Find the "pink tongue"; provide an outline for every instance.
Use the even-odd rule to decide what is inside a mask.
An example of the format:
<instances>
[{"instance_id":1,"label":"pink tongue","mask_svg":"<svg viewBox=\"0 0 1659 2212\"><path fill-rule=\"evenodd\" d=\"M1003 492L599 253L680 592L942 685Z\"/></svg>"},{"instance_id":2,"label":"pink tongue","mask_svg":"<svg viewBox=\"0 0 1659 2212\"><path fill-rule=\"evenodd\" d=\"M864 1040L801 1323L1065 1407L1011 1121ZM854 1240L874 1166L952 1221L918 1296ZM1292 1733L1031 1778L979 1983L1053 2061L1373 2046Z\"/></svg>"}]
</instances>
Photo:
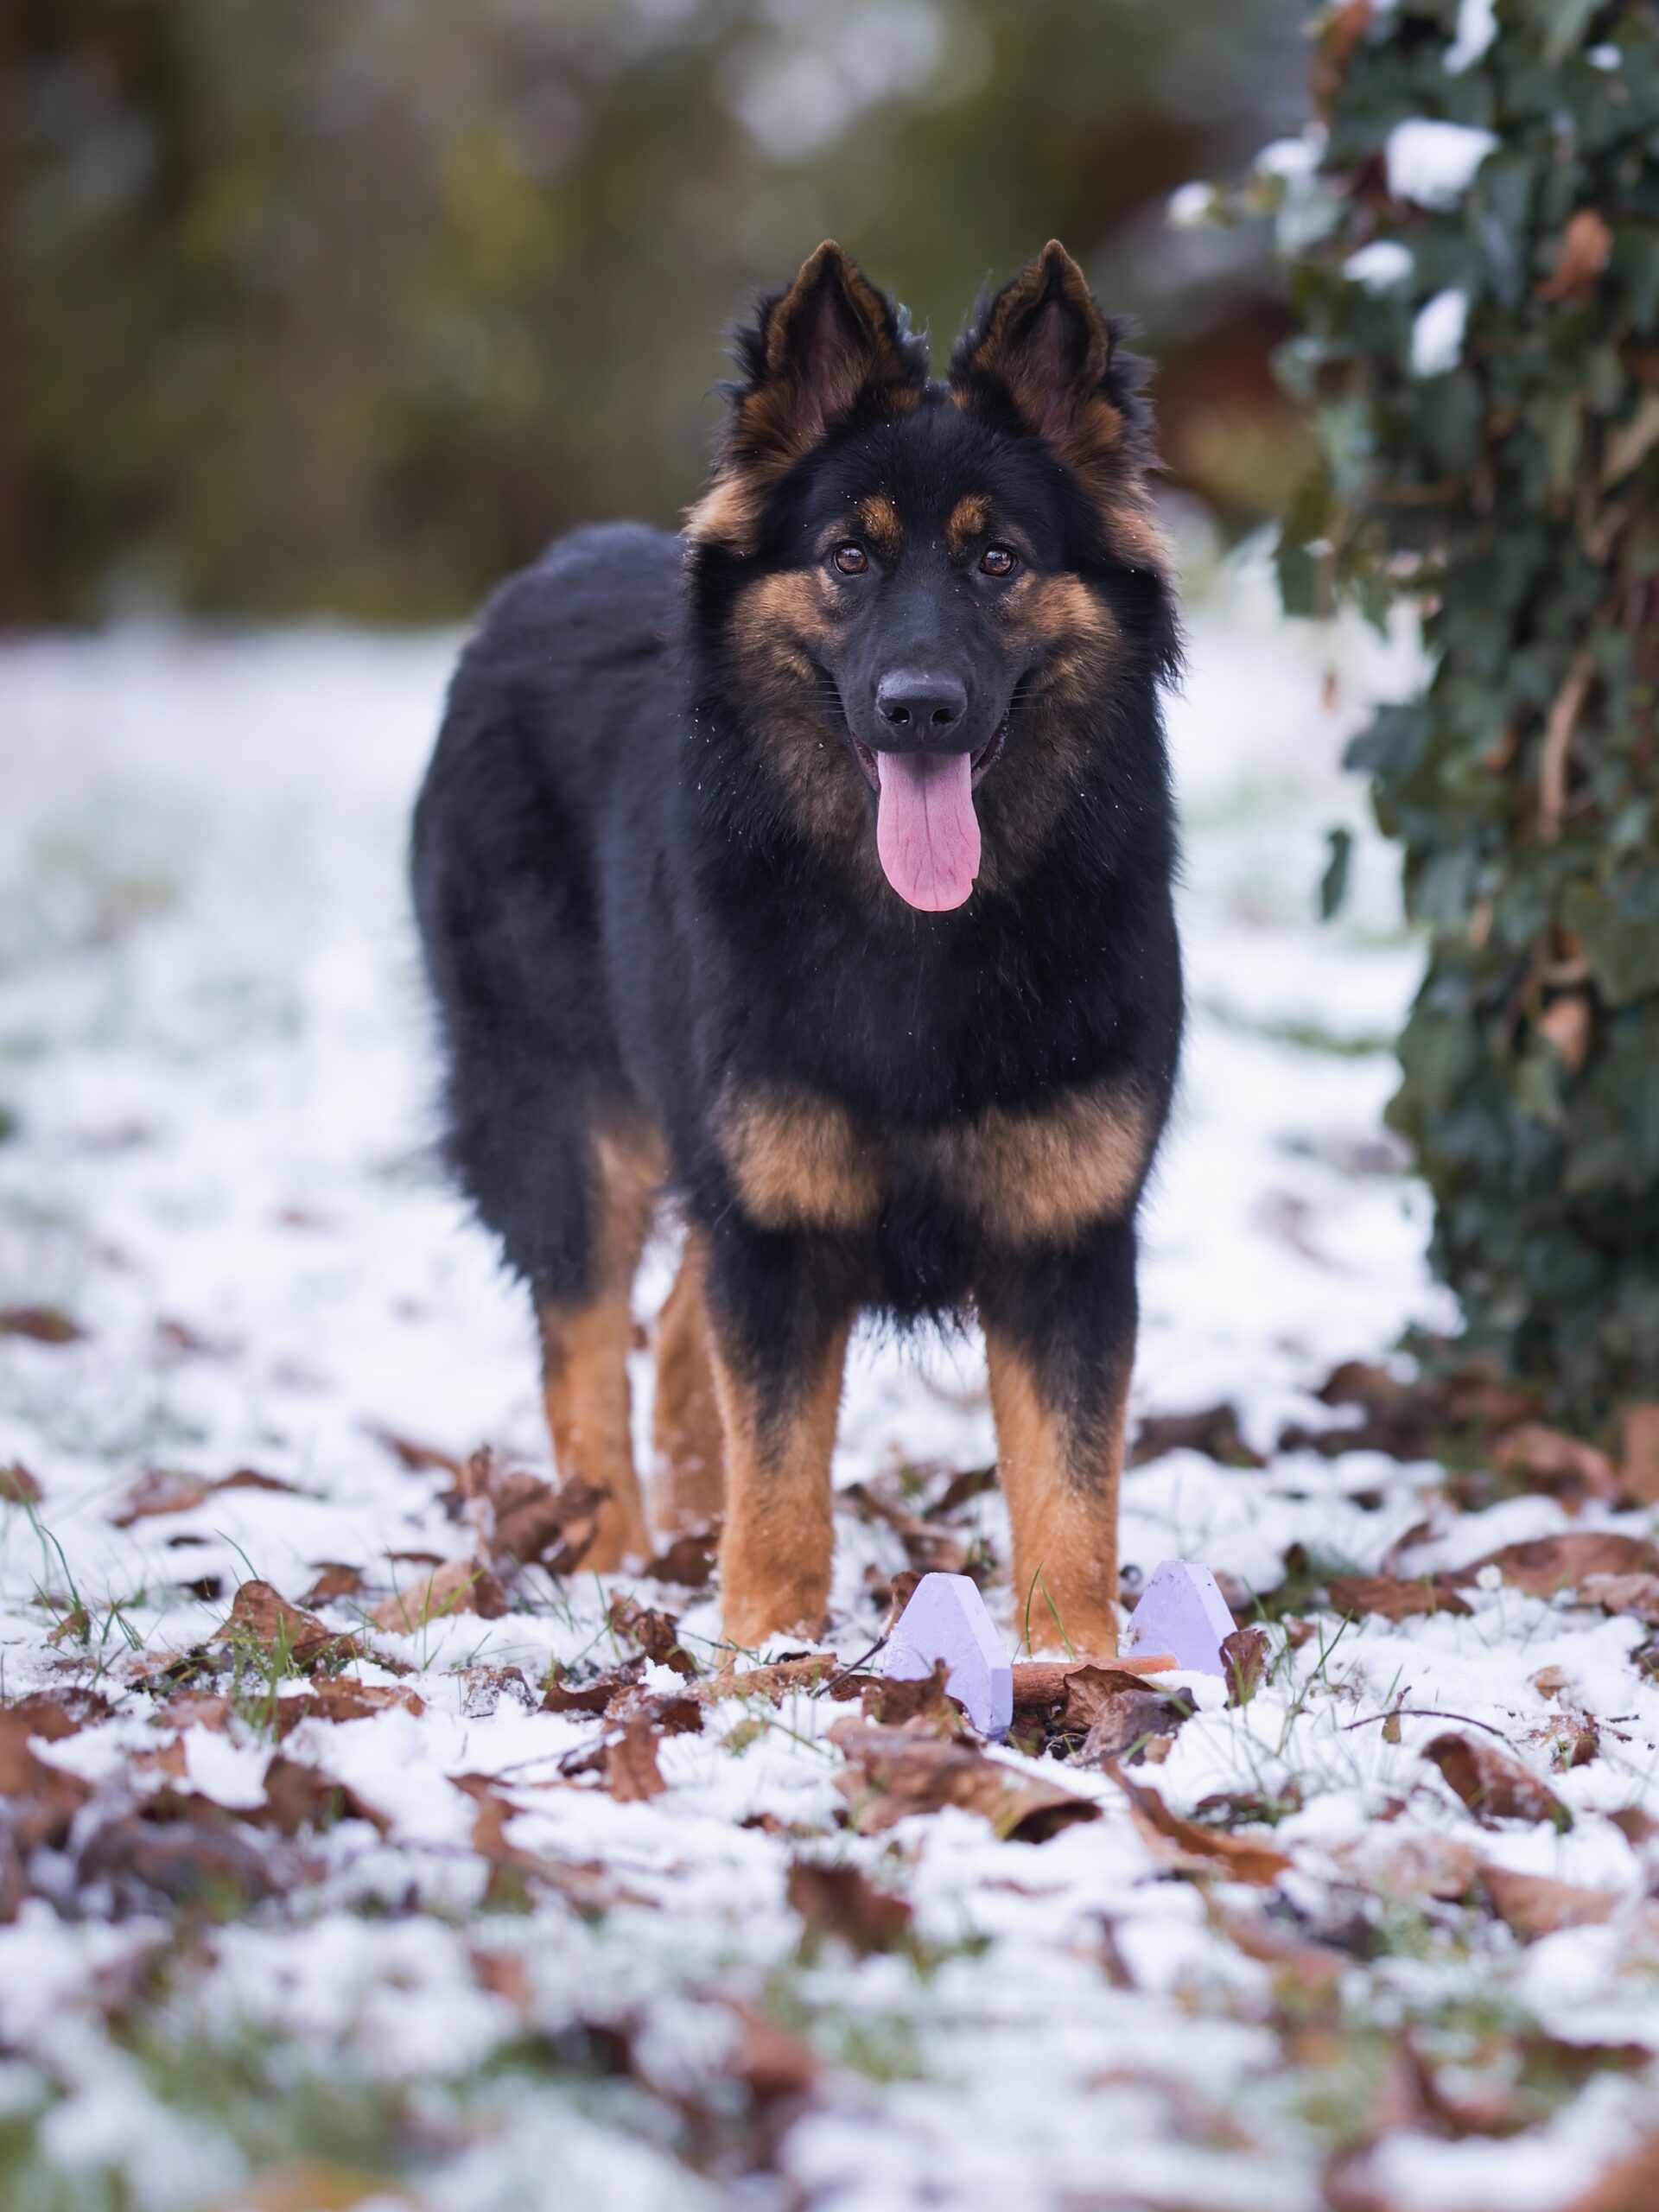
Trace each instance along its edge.
<instances>
[{"instance_id":1,"label":"pink tongue","mask_svg":"<svg viewBox=\"0 0 1659 2212\"><path fill-rule=\"evenodd\" d=\"M913 908L938 912L959 906L969 897L981 857L981 835L971 797L971 756L964 752L932 755L880 752L876 754L879 778L878 853L889 883Z\"/></svg>"}]
</instances>

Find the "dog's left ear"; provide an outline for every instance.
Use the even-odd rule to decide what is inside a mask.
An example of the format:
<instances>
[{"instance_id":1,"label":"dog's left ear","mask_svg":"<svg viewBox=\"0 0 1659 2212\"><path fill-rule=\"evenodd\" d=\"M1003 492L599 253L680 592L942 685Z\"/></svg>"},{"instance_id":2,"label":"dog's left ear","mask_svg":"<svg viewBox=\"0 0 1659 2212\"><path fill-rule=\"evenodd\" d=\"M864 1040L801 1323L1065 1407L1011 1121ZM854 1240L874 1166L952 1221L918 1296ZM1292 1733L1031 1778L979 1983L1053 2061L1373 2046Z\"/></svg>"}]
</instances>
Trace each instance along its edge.
<instances>
[{"instance_id":1,"label":"dog's left ear","mask_svg":"<svg viewBox=\"0 0 1659 2212\"><path fill-rule=\"evenodd\" d=\"M951 360L950 384L960 404L1011 411L1020 427L1047 442L1098 493L1141 467L1143 456L1126 450L1126 411L1115 375L1115 332L1090 292L1083 272L1058 241L1053 241L995 296L963 335Z\"/></svg>"}]
</instances>

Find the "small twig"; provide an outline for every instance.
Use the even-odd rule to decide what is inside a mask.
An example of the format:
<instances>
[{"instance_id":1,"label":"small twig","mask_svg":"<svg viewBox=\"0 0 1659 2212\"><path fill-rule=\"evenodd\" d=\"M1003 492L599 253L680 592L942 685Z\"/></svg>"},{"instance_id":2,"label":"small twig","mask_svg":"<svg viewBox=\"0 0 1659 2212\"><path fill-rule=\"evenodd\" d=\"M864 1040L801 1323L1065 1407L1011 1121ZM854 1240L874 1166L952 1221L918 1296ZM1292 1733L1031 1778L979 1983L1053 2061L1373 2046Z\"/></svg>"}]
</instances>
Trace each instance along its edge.
<instances>
[{"instance_id":1,"label":"small twig","mask_svg":"<svg viewBox=\"0 0 1659 2212\"><path fill-rule=\"evenodd\" d=\"M1538 807L1539 835L1550 842L1559 838L1565 814L1567 761L1572 741L1594 672L1594 664L1588 648L1580 650L1548 715L1540 771Z\"/></svg>"},{"instance_id":2,"label":"small twig","mask_svg":"<svg viewBox=\"0 0 1659 2212\"><path fill-rule=\"evenodd\" d=\"M832 1692L837 1687L861 1670L872 1658L878 1655L886 1645L891 1631L884 1631L869 1648L840 1671L828 1679L823 1686L824 1691Z\"/></svg>"},{"instance_id":3,"label":"small twig","mask_svg":"<svg viewBox=\"0 0 1659 2212\"><path fill-rule=\"evenodd\" d=\"M1349 1732L1366 1726L1403 1717L1439 1718L1483 1729L1507 1745L1507 1738L1500 1729L1468 1716L1433 1708L1420 1708L1400 1707L1344 1725L1340 1732Z\"/></svg>"}]
</instances>

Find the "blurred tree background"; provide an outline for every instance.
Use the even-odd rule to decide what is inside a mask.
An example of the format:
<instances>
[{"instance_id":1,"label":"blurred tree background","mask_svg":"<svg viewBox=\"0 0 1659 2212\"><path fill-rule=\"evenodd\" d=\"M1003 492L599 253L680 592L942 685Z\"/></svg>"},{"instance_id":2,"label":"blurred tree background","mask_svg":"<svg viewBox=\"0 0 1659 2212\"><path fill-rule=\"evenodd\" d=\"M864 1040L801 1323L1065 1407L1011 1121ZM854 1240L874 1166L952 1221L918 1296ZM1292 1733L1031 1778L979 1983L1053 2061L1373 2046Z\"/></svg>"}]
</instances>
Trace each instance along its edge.
<instances>
[{"instance_id":1,"label":"blurred tree background","mask_svg":"<svg viewBox=\"0 0 1659 2212\"><path fill-rule=\"evenodd\" d=\"M84 622L140 609L423 620L462 614L493 578L577 519L627 512L668 522L694 494L714 421L721 333L757 286L779 282L823 234L835 233L945 339L979 290L1057 232L1084 262L1104 298L1144 319L1173 475L1235 524L1274 512L1296 471L1297 423L1268 365L1285 327L1259 238L1166 227L1166 195L1188 177L1225 173L1306 106L1302 0L0 0L0 620Z\"/></svg>"}]
</instances>

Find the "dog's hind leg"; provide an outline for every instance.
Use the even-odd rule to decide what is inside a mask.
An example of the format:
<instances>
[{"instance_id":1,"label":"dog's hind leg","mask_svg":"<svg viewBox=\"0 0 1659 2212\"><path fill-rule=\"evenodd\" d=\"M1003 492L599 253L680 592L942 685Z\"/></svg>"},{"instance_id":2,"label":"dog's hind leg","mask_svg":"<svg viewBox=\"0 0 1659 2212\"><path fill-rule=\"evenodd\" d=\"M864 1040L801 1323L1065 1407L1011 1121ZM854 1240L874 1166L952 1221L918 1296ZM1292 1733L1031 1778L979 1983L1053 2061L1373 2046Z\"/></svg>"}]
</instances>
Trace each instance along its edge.
<instances>
[{"instance_id":1,"label":"dog's hind leg","mask_svg":"<svg viewBox=\"0 0 1659 2212\"><path fill-rule=\"evenodd\" d=\"M1014 1617L1032 1648L1109 1657L1117 1649L1118 1512L1127 1400L1136 1325L1134 1230L1125 1223L1091 1230L1083 1249L1014 1259L980 1289L978 1303L985 1329L1000 1475L1013 1526Z\"/></svg>"},{"instance_id":2,"label":"dog's hind leg","mask_svg":"<svg viewBox=\"0 0 1659 2212\"><path fill-rule=\"evenodd\" d=\"M630 1557L645 1560L652 1548L632 1447L628 1355L632 1341L632 1285L663 1178L663 1154L654 1132L635 1122L594 1133L588 1204L588 1249L581 1296L538 1294L536 1306L542 1339L543 1397L555 1457L563 1482L582 1479L607 1491L610 1501L600 1512L596 1542L583 1563L600 1572L615 1571Z\"/></svg>"},{"instance_id":3,"label":"dog's hind leg","mask_svg":"<svg viewBox=\"0 0 1659 2212\"><path fill-rule=\"evenodd\" d=\"M847 1348L856 1300L808 1239L742 1230L728 1217L712 1250L709 1288L709 1344L725 1443L727 1504L720 1557L725 1634L738 1646L751 1647L775 1631L822 1634L828 1611L833 1542L830 1470Z\"/></svg>"},{"instance_id":4,"label":"dog's hind leg","mask_svg":"<svg viewBox=\"0 0 1659 2212\"><path fill-rule=\"evenodd\" d=\"M658 1526L667 1532L706 1526L720 1517L724 1502L723 1439L709 1348L706 1302L707 1243L700 1231L689 1230L678 1273L658 1320L653 1429L660 1484L656 1500Z\"/></svg>"}]
</instances>

